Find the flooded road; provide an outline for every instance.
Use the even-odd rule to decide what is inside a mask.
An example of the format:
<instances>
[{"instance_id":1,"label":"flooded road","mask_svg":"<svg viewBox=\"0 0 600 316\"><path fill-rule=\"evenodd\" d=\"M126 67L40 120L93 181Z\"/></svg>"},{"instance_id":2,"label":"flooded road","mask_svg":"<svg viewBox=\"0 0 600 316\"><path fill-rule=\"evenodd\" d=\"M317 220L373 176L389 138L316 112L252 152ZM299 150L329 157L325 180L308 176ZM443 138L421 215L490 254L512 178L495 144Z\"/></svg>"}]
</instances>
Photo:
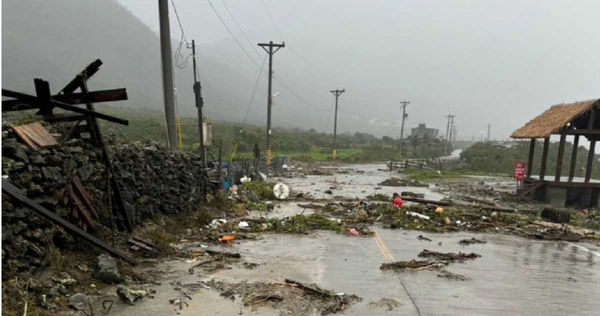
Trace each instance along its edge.
<instances>
[{"instance_id":1,"label":"flooded road","mask_svg":"<svg viewBox=\"0 0 600 316\"><path fill-rule=\"evenodd\" d=\"M240 265L208 274L189 274L188 269L194 264L179 260L160 264L167 273L155 299L146 299L133 306L120 305L115 307L114 315L146 314L151 315L280 315L279 311L265 307L252 308L244 305L240 297L233 301L220 296L216 290L199 289L193 295L187 306L180 310L169 303L169 299L177 298L174 284L183 284L213 279L236 283L246 281L282 282L286 279L293 279L306 284L314 283L329 290L361 296L363 300L352 305L342 315L597 315L600 310L600 246L592 244L534 240L503 234L487 234L463 232L438 234L406 230L395 230L373 227L377 235L355 237L322 231L306 235L262 234L258 240L236 242L230 246L219 246L222 251L239 252L246 261L259 264L253 270ZM279 179L296 192L311 193L313 198L331 198L337 196L348 198L363 198L376 192L386 194L406 190L425 194L425 198L438 199L444 197L428 188L398 187L384 187L374 190L378 183L390 177L389 173L380 170L385 165L352 165L342 167L351 173L328 176L310 176L298 179ZM439 271L394 272L380 270L381 264L393 261L417 259L423 249L445 252L475 252L482 257L462 263L451 263L446 270L467 277L465 281L438 277ZM278 202L269 217L284 217L313 211L297 206L297 202ZM463 246L457 241L474 237L488 243ZM373 304L385 298L395 304L381 305ZM433 241L418 240L418 235L424 235ZM323 192L331 187L335 187L331 195Z\"/></svg>"},{"instance_id":2,"label":"flooded road","mask_svg":"<svg viewBox=\"0 0 600 316\"><path fill-rule=\"evenodd\" d=\"M308 193L311 198L318 199L342 198L347 199L365 198L369 195L378 194L383 194L391 196L394 192L411 191L415 193L424 193L426 199L438 199L443 197L442 195L431 191L426 187L392 187L378 185L383 181L393 176L400 177L398 173L390 173L386 171L381 171L388 167L383 164L364 164L360 165L346 165L340 168L334 167L328 168L339 171L333 175L327 176L313 176L309 175L304 178L276 178L278 182L282 182L286 184L295 192L299 192ZM324 191L331 190L331 194Z\"/></svg>"}]
</instances>

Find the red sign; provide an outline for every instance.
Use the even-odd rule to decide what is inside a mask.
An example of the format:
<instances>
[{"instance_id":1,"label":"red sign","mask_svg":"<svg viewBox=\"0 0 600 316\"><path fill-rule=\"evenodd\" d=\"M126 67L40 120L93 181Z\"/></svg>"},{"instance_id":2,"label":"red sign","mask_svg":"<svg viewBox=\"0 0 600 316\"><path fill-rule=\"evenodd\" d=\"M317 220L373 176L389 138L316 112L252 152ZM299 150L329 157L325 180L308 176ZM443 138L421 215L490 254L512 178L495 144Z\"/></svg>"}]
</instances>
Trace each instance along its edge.
<instances>
[{"instance_id":1,"label":"red sign","mask_svg":"<svg viewBox=\"0 0 600 316\"><path fill-rule=\"evenodd\" d=\"M525 163L523 162L516 162L514 166L514 178L518 181L520 181L524 179L525 177Z\"/></svg>"}]
</instances>

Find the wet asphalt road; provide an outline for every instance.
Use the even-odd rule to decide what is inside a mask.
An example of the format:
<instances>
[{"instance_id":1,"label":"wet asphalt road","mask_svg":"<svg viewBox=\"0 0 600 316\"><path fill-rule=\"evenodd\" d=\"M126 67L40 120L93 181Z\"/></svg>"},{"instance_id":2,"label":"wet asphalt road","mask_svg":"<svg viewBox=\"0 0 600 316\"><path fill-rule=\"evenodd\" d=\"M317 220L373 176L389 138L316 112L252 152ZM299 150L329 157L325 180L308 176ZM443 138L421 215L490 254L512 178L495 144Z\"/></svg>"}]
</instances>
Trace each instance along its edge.
<instances>
[{"instance_id":1,"label":"wet asphalt road","mask_svg":"<svg viewBox=\"0 0 600 316\"><path fill-rule=\"evenodd\" d=\"M349 308L343 315L596 315L600 314L600 246L591 244L541 241L501 234L447 233L441 234L427 234L416 231L392 230L375 227L380 242L374 237L353 237L327 232L316 232L309 235L262 235L263 239L237 243L227 250L240 252L246 261L260 263L257 268L250 270L239 267L219 271L209 276L190 276L187 270L192 264L179 261L162 264L164 268L170 271L154 300L145 300L134 307L116 306L114 315L144 314L149 315L175 315L177 311L167 300L176 296L169 281L193 282L205 278L212 278L234 282L246 281L282 281L287 278L307 283L314 283L326 289L358 295L364 299ZM476 252L483 257L447 266L448 271L466 276L469 280L459 281L438 277L436 271L396 272L379 270L380 265L391 260L403 260L418 259L417 254L424 248L444 252ZM384 165L367 165L362 178L349 175L326 176L284 180L296 191L301 191L304 186L327 188L333 183L341 196L361 196L370 194L368 187L390 176L376 170ZM278 315L277 311L266 308L253 309L241 305L241 300L230 301L209 290L202 290L195 294L189 306L179 312L186 315ZM400 304L392 310L368 305L382 298L392 298ZM301 212L294 204L286 203L276 210L283 216ZM462 246L457 243L460 239L472 237L487 240L486 244ZM427 198L440 198L424 188L410 188L414 191L423 190ZM432 242L417 240L418 234L431 238ZM383 190L399 191L403 188L387 188Z\"/></svg>"}]
</instances>

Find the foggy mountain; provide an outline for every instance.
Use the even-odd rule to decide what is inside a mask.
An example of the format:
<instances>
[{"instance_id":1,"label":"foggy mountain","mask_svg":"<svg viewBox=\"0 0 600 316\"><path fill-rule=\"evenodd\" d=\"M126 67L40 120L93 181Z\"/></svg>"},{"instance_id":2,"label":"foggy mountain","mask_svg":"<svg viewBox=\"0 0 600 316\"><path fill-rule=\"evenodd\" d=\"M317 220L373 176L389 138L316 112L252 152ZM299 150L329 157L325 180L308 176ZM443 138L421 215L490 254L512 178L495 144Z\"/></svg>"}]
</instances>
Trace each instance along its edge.
<instances>
[{"instance_id":1,"label":"foggy mountain","mask_svg":"<svg viewBox=\"0 0 600 316\"><path fill-rule=\"evenodd\" d=\"M256 83L256 89L247 122L263 125L266 119L266 72L258 73L266 54L255 43L272 41L287 43L274 57L275 70L273 121L275 126L312 128L331 132L333 124L333 97L328 90L346 88L340 99L338 132L361 132L399 137L401 116L399 101L410 100L405 135L420 122L440 130L440 135L445 135L446 115L455 113L459 139L478 138L486 134L490 122L492 138L502 139L553 104L597 98L600 84L600 59L596 57L600 42L597 31L600 27L595 15L600 9L600 3L585 0L574 2L525 0L508 4L504 1L396 1L330 0L279 1L263 0L234 1L224 0L196 1L174 0L187 40L196 39L206 114L212 120L243 121ZM162 109L157 2L144 0L97 0L77 1L3 0L3 78L5 88L33 90L33 76L49 79L55 90L96 57L106 63L92 83L93 89L127 87L131 99L120 105L138 108ZM185 70L176 69L177 95L182 114L194 115L191 62ZM181 33L171 5L171 33L175 52Z\"/></svg>"},{"instance_id":2,"label":"foggy mountain","mask_svg":"<svg viewBox=\"0 0 600 316\"><path fill-rule=\"evenodd\" d=\"M7 0L2 2L3 43L2 48L2 74L3 88L34 93L33 78L42 78L50 82L52 92L56 93L81 70L96 58L100 58L103 62L101 69L90 81L90 89L95 90L127 87L129 100L112 104L117 107L144 108L163 111L159 39L158 35L114 0L91 0L81 1L59 0L54 1L34 0ZM239 72L200 54L198 59L200 68L210 75L203 78L203 91L206 102L211 105L207 114L214 116L232 112L233 105L246 104L246 95L230 92L248 89L250 79L246 78ZM192 88L193 76L190 58L187 69L176 69L177 100L182 114L196 115ZM174 53L178 43L174 41L173 48Z\"/></svg>"}]
</instances>

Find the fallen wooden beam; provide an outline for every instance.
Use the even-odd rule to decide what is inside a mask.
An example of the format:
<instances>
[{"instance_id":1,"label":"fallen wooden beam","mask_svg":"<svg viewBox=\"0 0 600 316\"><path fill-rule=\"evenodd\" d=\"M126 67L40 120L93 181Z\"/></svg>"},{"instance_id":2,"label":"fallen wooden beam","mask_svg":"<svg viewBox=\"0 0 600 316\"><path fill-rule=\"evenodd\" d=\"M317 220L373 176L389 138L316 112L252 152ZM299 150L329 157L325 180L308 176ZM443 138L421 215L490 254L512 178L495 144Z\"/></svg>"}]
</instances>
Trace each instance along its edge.
<instances>
[{"instance_id":1,"label":"fallen wooden beam","mask_svg":"<svg viewBox=\"0 0 600 316\"><path fill-rule=\"evenodd\" d=\"M53 212L47 209L30 199L24 196L23 192L6 179L2 178L2 192L6 194L11 198L17 201L35 211L39 215L62 227L70 233L83 238L92 244L103 250L104 250L113 255L119 257L133 265L137 264L135 260L115 249L99 239L82 230L76 226L62 218Z\"/></svg>"},{"instance_id":2,"label":"fallen wooden beam","mask_svg":"<svg viewBox=\"0 0 600 316\"><path fill-rule=\"evenodd\" d=\"M450 206L452 203L453 202L443 201L430 200L418 198L405 197L401 197L403 201L406 201L415 203L426 204L430 204L442 206Z\"/></svg>"}]
</instances>

